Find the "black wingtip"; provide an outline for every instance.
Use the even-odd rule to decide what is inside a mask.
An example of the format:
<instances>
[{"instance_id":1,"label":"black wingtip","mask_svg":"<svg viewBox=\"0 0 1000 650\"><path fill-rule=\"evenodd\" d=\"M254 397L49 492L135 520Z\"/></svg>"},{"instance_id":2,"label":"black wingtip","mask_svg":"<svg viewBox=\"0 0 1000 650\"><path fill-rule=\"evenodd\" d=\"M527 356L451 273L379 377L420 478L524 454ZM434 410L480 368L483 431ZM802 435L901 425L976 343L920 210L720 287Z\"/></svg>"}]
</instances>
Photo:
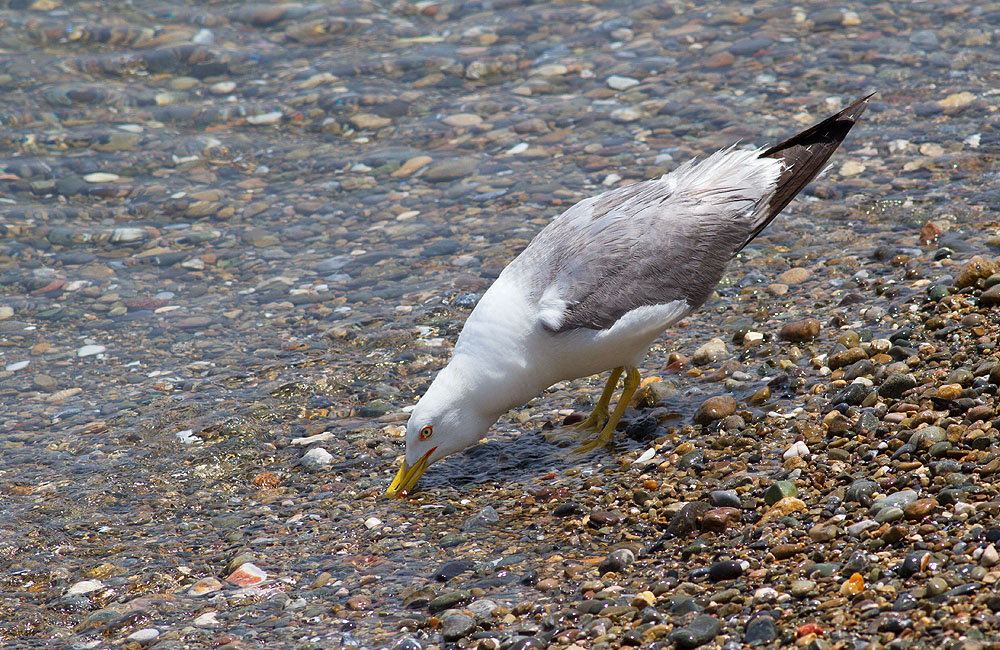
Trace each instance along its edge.
<instances>
[{"instance_id":1,"label":"black wingtip","mask_svg":"<svg viewBox=\"0 0 1000 650\"><path fill-rule=\"evenodd\" d=\"M741 248L754 239L825 166L829 159L864 112L870 98L877 93L872 93L857 100L837 113L788 139L764 151L759 157L781 160L785 166L778 180L775 193L771 200L766 214L753 231Z\"/></svg>"}]
</instances>

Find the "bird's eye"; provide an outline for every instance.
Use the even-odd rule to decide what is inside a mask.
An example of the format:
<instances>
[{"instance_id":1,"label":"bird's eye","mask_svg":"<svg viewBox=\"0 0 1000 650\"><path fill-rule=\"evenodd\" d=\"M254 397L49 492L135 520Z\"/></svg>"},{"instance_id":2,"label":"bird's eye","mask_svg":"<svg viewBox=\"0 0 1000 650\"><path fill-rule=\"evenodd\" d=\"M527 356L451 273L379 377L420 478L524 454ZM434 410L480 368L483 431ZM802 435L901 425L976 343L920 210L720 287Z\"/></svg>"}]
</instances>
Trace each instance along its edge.
<instances>
[{"instance_id":1,"label":"bird's eye","mask_svg":"<svg viewBox=\"0 0 1000 650\"><path fill-rule=\"evenodd\" d=\"M419 433L420 438L423 440L429 439L433 433L433 427L430 425L426 425L422 427Z\"/></svg>"}]
</instances>

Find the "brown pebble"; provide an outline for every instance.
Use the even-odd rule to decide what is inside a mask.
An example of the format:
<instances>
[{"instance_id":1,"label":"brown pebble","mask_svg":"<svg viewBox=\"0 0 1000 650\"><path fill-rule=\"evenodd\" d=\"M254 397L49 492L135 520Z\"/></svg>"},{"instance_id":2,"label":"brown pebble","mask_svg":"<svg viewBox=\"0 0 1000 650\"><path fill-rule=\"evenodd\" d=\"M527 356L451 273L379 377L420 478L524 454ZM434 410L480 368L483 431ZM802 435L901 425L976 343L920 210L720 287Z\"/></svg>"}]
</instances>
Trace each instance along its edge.
<instances>
[{"instance_id":1,"label":"brown pebble","mask_svg":"<svg viewBox=\"0 0 1000 650\"><path fill-rule=\"evenodd\" d=\"M722 419L734 413L737 407L737 403L733 397L725 395L708 398L699 407L693 418L694 422L698 424L706 425L716 420Z\"/></svg>"},{"instance_id":2,"label":"brown pebble","mask_svg":"<svg viewBox=\"0 0 1000 650\"><path fill-rule=\"evenodd\" d=\"M805 550L805 545L800 544L781 543L783 544L778 544L771 548L772 555L778 560L786 559L801 553Z\"/></svg>"},{"instance_id":3,"label":"brown pebble","mask_svg":"<svg viewBox=\"0 0 1000 650\"><path fill-rule=\"evenodd\" d=\"M741 514L738 509L731 507L720 507L707 511L701 520L701 526L703 530L714 532L723 532L728 528L740 522Z\"/></svg>"},{"instance_id":4,"label":"brown pebble","mask_svg":"<svg viewBox=\"0 0 1000 650\"><path fill-rule=\"evenodd\" d=\"M815 542L820 543L830 541L837 538L839 531L837 526L828 524L826 525L819 524L810 528L808 532L809 537Z\"/></svg>"},{"instance_id":5,"label":"brown pebble","mask_svg":"<svg viewBox=\"0 0 1000 650\"><path fill-rule=\"evenodd\" d=\"M932 498L919 499L909 504L904 507L904 515L906 519L913 520L918 520L922 519L931 513L937 506L936 500Z\"/></svg>"},{"instance_id":6,"label":"brown pebble","mask_svg":"<svg viewBox=\"0 0 1000 650\"><path fill-rule=\"evenodd\" d=\"M987 306L994 306L1000 304L1000 284L991 287L983 292L980 297L981 304Z\"/></svg>"},{"instance_id":7,"label":"brown pebble","mask_svg":"<svg viewBox=\"0 0 1000 650\"><path fill-rule=\"evenodd\" d=\"M944 384L938 388L936 396L942 399L954 400L960 398L963 392L963 387L959 384Z\"/></svg>"},{"instance_id":8,"label":"brown pebble","mask_svg":"<svg viewBox=\"0 0 1000 650\"><path fill-rule=\"evenodd\" d=\"M995 262L985 259L980 256L974 256L962 269L955 278L954 282L954 286L958 288L962 288L971 286L997 272L997 266Z\"/></svg>"},{"instance_id":9,"label":"brown pebble","mask_svg":"<svg viewBox=\"0 0 1000 650\"><path fill-rule=\"evenodd\" d=\"M781 329L779 335L780 339L796 342L808 341L814 338L819 334L821 327L819 320L811 317L806 319L786 323Z\"/></svg>"},{"instance_id":10,"label":"brown pebble","mask_svg":"<svg viewBox=\"0 0 1000 650\"><path fill-rule=\"evenodd\" d=\"M989 420L993 418L995 414L994 408L983 403L982 405L978 405L969 410L966 414L969 420L973 422L981 420Z\"/></svg>"},{"instance_id":11,"label":"brown pebble","mask_svg":"<svg viewBox=\"0 0 1000 650\"><path fill-rule=\"evenodd\" d=\"M856 362L867 358L867 355L862 347L855 347L835 353L829 356L827 360L827 366L833 370L848 366Z\"/></svg>"},{"instance_id":12,"label":"brown pebble","mask_svg":"<svg viewBox=\"0 0 1000 650\"><path fill-rule=\"evenodd\" d=\"M547 578L538 581L535 586L537 590L544 591L549 591L553 589L558 588L560 582L554 578Z\"/></svg>"},{"instance_id":13,"label":"brown pebble","mask_svg":"<svg viewBox=\"0 0 1000 650\"><path fill-rule=\"evenodd\" d=\"M943 232L941 228L932 221L928 221L922 228L920 234L920 240L923 245L928 245L934 242Z\"/></svg>"},{"instance_id":14,"label":"brown pebble","mask_svg":"<svg viewBox=\"0 0 1000 650\"><path fill-rule=\"evenodd\" d=\"M798 284L808 279L811 274L809 270L801 267L794 267L785 271L777 277L777 282L785 284Z\"/></svg>"},{"instance_id":15,"label":"brown pebble","mask_svg":"<svg viewBox=\"0 0 1000 650\"><path fill-rule=\"evenodd\" d=\"M731 66L736 61L735 57L732 53L724 51L711 55L701 63L707 68L719 68Z\"/></svg>"},{"instance_id":16,"label":"brown pebble","mask_svg":"<svg viewBox=\"0 0 1000 650\"><path fill-rule=\"evenodd\" d=\"M882 534L881 539L888 544L894 544L904 539L908 533L908 531L905 526L895 525L890 527Z\"/></svg>"}]
</instances>

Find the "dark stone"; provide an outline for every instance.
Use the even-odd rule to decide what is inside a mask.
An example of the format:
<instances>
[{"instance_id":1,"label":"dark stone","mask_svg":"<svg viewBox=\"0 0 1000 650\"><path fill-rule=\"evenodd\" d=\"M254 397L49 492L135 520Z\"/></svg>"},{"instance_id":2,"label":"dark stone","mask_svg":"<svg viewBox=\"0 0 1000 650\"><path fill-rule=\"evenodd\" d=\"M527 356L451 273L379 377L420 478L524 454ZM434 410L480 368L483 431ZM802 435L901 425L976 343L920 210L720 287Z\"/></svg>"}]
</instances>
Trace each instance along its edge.
<instances>
[{"instance_id":1,"label":"dark stone","mask_svg":"<svg viewBox=\"0 0 1000 650\"><path fill-rule=\"evenodd\" d=\"M471 616L459 613L448 616L442 620L441 624L442 636L447 641L454 641L467 636L474 630L476 626L475 619Z\"/></svg>"},{"instance_id":2,"label":"dark stone","mask_svg":"<svg viewBox=\"0 0 1000 650\"><path fill-rule=\"evenodd\" d=\"M750 621L747 625L743 640L743 644L755 645L767 643L775 639L777 634L773 619L769 616L758 616Z\"/></svg>"},{"instance_id":3,"label":"dark stone","mask_svg":"<svg viewBox=\"0 0 1000 650\"><path fill-rule=\"evenodd\" d=\"M741 502L738 495L734 491L726 490L714 490L709 493L709 499L712 505L716 507L724 507L741 508Z\"/></svg>"},{"instance_id":4,"label":"dark stone","mask_svg":"<svg viewBox=\"0 0 1000 650\"><path fill-rule=\"evenodd\" d=\"M672 519L667 528L666 534L673 536L679 536L694 531L699 530L701 521L705 513L711 509L711 505L704 502L697 501L686 504Z\"/></svg>"},{"instance_id":5,"label":"dark stone","mask_svg":"<svg viewBox=\"0 0 1000 650\"><path fill-rule=\"evenodd\" d=\"M721 630L721 624L716 617L709 615L699 615L689 625L675 630L669 635L669 639L674 642L680 650L690 650L709 642L717 636Z\"/></svg>"},{"instance_id":6,"label":"dark stone","mask_svg":"<svg viewBox=\"0 0 1000 650\"><path fill-rule=\"evenodd\" d=\"M877 484L872 481L865 479L857 479L851 483L845 492L845 501L858 503L865 507L871 505L872 501L872 497L877 488Z\"/></svg>"},{"instance_id":7,"label":"dark stone","mask_svg":"<svg viewBox=\"0 0 1000 650\"><path fill-rule=\"evenodd\" d=\"M474 568L474 564L466 560L459 560L444 563L433 576L436 581L445 582L461 574Z\"/></svg>"},{"instance_id":8,"label":"dark stone","mask_svg":"<svg viewBox=\"0 0 1000 650\"><path fill-rule=\"evenodd\" d=\"M717 581L737 579L743 575L743 567L740 562L732 560L727 560L714 563L709 568L709 579L715 582Z\"/></svg>"},{"instance_id":9,"label":"dark stone","mask_svg":"<svg viewBox=\"0 0 1000 650\"><path fill-rule=\"evenodd\" d=\"M603 560L599 566L599 574L602 575L609 572L620 573L622 569L634 562L635 558L634 554L629 549L618 549L610 554Z\"/></svg>"},{"instance_id":10,"label":"dark stone","mask_svg":"<svg viewBox=\"0 0 1000 650\"><path fill-rule=\"evenodd\" d=\"M572 516L579 513L580 509L575 503L565 503L556 507L553 511L553 516L560 517L565 517Z\"/></svg>"}]
</instances>

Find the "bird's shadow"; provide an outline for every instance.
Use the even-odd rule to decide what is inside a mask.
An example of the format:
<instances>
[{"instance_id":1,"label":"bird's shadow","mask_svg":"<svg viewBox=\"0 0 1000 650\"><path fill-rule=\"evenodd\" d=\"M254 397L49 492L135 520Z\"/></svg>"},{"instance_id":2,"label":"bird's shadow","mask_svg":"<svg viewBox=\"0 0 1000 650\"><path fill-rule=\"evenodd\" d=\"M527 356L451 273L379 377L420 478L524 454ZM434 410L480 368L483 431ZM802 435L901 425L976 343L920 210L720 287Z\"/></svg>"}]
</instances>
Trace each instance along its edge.
<instances>
[{"instance_id":1,"label":"bird's shadow","mask_svg":"<svg viewBox=\"0 0 1000 650\"><path fill-rule=\"evenodd\" d=\"M538 429L523 433L505 433L447 458L429 468L420 480L420 488L431 489L450 487L460 488L479 483L499 480L505 483L527 482L552 470L561 471L567 468L566 448L548 442Z\"/></svg>"}]
</instances>

